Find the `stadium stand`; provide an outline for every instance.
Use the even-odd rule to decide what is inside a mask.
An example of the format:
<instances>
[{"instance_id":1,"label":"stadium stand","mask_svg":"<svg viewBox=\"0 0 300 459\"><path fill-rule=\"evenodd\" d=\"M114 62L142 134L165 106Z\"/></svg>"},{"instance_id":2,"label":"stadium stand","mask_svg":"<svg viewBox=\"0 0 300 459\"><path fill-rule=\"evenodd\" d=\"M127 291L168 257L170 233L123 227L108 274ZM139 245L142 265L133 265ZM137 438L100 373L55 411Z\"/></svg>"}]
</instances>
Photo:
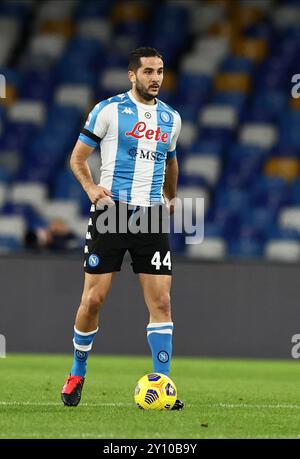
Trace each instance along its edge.
<instances>
[{"instance_id":1,"label":"stadium stand","mask_svg":"<svg viewBox=\"0 0 300 459\"><path fill-rule=\"evenodd\" d=\"M81 240L84 236L89 208L88 199L69 170L68 159L81 127L93 105L99 101L128 89L127 70L127 55L132 48L143 45L155 46L162 52L167 69L160 97L179 111L183 122L181 135L178 144L178 157L181 169L178 192L181 197L205 197L205 242L200 245L185 246L183 235L171 233L172 248L180 254L195 258L214 259L234 258L285 261L300 261L300 101L291 97L292 75L298 73L297 65L300 55L300 1L244 0L176 0L154 1L70 0L57 4L57 0L3 0L0 4L0 73L6 77L6 97L0 99L0 252L23 250L22 237L26 229L48 224L50 218L67 216L67 223ZM94 176L98 175L99 161L93 158L91 162Z\"/></svg>"}]
</instances>

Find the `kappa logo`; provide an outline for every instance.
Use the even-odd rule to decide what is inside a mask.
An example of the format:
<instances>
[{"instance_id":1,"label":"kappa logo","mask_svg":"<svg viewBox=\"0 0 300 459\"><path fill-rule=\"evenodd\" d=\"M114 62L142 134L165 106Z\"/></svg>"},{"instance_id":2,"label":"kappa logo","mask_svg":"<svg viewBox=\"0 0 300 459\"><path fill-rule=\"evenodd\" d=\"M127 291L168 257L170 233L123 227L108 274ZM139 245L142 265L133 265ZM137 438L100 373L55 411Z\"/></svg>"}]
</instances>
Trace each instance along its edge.
<instances>
[{"instance_id":1,"label":"kappa logo","mask_svg":"<svg viewBox=\"0 0 300 459\"><path fill-rule=\"evenodd\" d=\"M134 114L134 113L130 107L125 107L123 111L122 112L122 113L129 114Z\"/></svg>"}]
</instances>

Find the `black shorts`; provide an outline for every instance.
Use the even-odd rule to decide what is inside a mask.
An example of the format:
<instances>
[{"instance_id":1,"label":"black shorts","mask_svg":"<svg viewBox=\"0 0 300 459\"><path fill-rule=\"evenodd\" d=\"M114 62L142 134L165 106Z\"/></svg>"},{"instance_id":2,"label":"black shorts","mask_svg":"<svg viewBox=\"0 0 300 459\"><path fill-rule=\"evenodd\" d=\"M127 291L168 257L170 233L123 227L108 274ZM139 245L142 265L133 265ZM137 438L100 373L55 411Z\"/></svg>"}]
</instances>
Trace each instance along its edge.
<instances>
[{"instance_id":1,"label":"black shorts","mask_svg":"<svg viewBox=\"0 0 300 459\"><path fill-rule=\"evenodd\" d=\"M85 272L92 274L99 274L120 271L124 255L128 249L131 256L133 273L165 274L172 275L170 244L169 243L168 225L169 217L165 205L158 205L151 207L134 206L115 201L115 205L98 210L95 206L91 207L84 252L85 256L84 267Z\"/></svg>"}]
</instances>

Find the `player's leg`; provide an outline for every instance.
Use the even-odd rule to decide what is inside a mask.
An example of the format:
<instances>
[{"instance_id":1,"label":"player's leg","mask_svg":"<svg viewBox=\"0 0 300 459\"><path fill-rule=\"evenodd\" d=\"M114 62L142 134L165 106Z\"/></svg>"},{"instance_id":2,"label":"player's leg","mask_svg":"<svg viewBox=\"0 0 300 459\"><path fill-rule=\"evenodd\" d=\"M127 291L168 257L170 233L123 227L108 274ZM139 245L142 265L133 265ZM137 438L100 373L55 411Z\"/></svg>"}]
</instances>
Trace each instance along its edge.
<instances>
[{"instance_id":1,"label":"player's leg","mask_svg":"<svg viewBox=\"0 0 300 459\"><path fill-rule=\"evenodd\" d=\"M85 273L85 279L84 288L80 304L77 313L75 321L73 342L75 347L73 364L70 375L85 376L86 373L86 361L90 350L91 350L93 341L98 330L99 314L100 308L104 302L112 284L113 273L97 274L93 274Z\"/></svg>"},{"instance_id":2,"label":"player's leg","mask_svg":"<svg viewBox=\"0 0 300 459\"><path fill-rule=\"evenodd\" d=\"M158 275L139 273L140 279L142 287L145 301L149 310L150 318L147 328L147 338L152 354L154 371L158 373L169 375L172 353L173 321L172 323L170 294L171 284L171 275ZM183 402L177 399L172 410L182 410L184 406Z\"/></svg>"},{"instance_id":3,"label":"player's leg","mask_svg":"<svg viewBox=\"0 0 300 459\"><path fill-rule=\"evenodd\" d=\"M172 277L169 275L161 275L140 273L139 276L143 291L145 301L149 311L150 317L149 323L147 327L147 338L152 354L154 371L168 375L170 371L170 367L172 355L172 345L173 325L171 313L171 304L170 297L171 281Z\"/></svg>"},{"instance_id":4,"label":"player's leg","mask_svg":"<svg viewBox=\"0 0 300 459\"><path fill-rule=\"evenodd\" d=\"M62 399L65 405L72 406L76 406L80 401L82 389L86 372L87 358L92 347L93 341L98 330L99 312L102 305L110 289L114 273L94 274L86 273L83 293L76 317L74 329L74 336L73 340L74 348L74 356L73 363L70 374L62 390Z\"/></svg>"}]
</instances>

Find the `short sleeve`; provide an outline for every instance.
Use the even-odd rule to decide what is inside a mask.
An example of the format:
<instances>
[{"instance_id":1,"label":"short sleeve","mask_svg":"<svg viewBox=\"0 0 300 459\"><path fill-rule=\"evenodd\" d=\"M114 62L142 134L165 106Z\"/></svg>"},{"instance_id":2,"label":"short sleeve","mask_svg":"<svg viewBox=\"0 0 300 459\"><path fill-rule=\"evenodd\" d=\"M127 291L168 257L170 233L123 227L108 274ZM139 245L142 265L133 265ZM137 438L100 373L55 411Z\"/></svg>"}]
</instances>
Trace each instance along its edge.
<instances>
[{"instance_id":1,"label":"short sleeve","mask_svg":"<svg viewBox=\"0 0 300 459\"><path fill-rule=\"evenodd\" d=\"M90 146L95 147L97 146L106 133L108 128L108 123L107 112L106 108L109 102L105 101L96 105L93 109L89 114L85 124L79 136L80 140Z\"/></svg>"}]
</instances>

